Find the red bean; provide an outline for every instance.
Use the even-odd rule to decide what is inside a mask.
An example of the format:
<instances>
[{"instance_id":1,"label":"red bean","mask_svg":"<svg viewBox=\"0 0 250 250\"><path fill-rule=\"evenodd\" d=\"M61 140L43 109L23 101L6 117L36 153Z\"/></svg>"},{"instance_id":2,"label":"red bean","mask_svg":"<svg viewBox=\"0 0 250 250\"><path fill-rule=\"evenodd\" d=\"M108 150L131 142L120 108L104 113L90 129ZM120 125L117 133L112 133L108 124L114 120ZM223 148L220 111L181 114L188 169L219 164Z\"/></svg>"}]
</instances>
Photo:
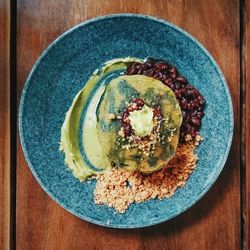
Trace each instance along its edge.
<instances>
[{"instance_id":1,"label":"red bean","mask_svg":"<svg viewBox=\"0 0 250 250\"><path fill-rule=\"evenodd\" d=\"M180 102L181 107L185 110L187 107L188 103L186 99L182 99Z\"/></svg>"},{"instance_id":2,"label":"red bean","mask_svg":"<svg viewBox=\"0 0 250 250\"><path fill-rule=\"evenodd\" d=\"M161 117L161 112L160 107L155 107L153 110L153 112L154 116L159 117Z\"/></svg>"},{"instance_id":3,"label":"red bean","mask_svg":"<svg viewBox=\"0 0 250 250\"><path fill-rule=\"evenodd\" d=\"M124 128L124 132L125 136L129 136L130 135L132 131L132 127L130 125L126 125L122 128Z\"/></svg>"},{"instance_id":4,"label":"red bean","mask_svg":"<svg viewBox=\"0 0 250 250\"><path fill-rule=\"evenodd\" d=\"M194 97L194 95L193 91L188 89L186 93L187 97L192 98Z\"/></svg>"},{"instance_id":5,"label":"red bean","mask_svg":"<svg viewBox=\"0 0 250 250\"><path fill-rule=\"evenodd\" d=\"M144 105L144 101L142 99L138 98L136 98L136 100L135 98L133 102L138 106L143 106Z\"/></svg>"},{"instance_id":6,"label":"red bean","mask_svg":"<svg viewBox=\"0 0 250 250\"><path fill-rule=\"evenodd\" d=\"M167 67L168 66L164 63L161 62L157 63L156 62L155 67L158 69L166 69Z\"/></svg>"},{"instance_id":7,"label":"red bean","mask_svg":"<svg viewBox=\"0 0 250 250\"><path fill-rule=\"evenodd\" d=\"M196 128L192 127L191 127L189 131L190 134L194 139L197 134L197 132Z\"/></svg>"},{"instance_id":8,"label":"red bean","mask_svg":"<svg viewBox=\"0 0 250 250\"><path fill-rule=\"evenodd\" d=\"M199 100L198 99L194 99L193 101L194 105L194 107L198 108L199 106Z\"/></svg>"},{"instance_id":9,"label":"red bean","mask_svg":"<svg viewBox=\"0 0 250 250\"><path fill-rule=\"evenodd\" d=\"M131 105L127 107L127 112L131 112L134 111L134 107Z\"/></svg>"},{"instance_id":10,"label":"red bean","mask_svg":"<svg viewBox=\"0 0 250 250\"><path fill-rule=\"evenodd\" d=\"M191 122L194 126L199 127L200 125L200 120L198 118L194 117L192 117L191 120Z\"/></svg>"},{"instance_id":11,"label":"red bean","mask_svg":"<svg viewBox=\"0 0 250 250\"><path fill-rule=\"evenodd\" d=\"M134 67L130 68L130 70L128 72L129 75L133 75L138 73L138 70Z\"/></svg>"},{"instance_id":12,"label":"red bean","mask_svg":"<svg viewBox=\"0 0 250 250\"><path fill-rule=\"evenodd\" d=\"M181 98L182 96L181 91L179 90L175 90L174 92L177 98Z\"/></svg>"},{"instance_id":13,"label":"red bean","mask_svg":"<svg viewBox=\"0 0 250 250\"><path fill-rule=\"evenodd\" d=\"M171 88L174 92L179 102L182 112L183 119L183 123L181 127L181 134L180 141L184 141L185 135L190 134L193 138L196 134L201 124L201 120L204 115L203 111L205 104L205 100L198 90L191 84L182 76L178 73L177 69L165 61L152 58L148 58L145 63L134 63L130 65L127 69L127 74L141 74L153 77L163 82L167 86ZM135 109L141 109L142 106L136 105ZM132 110L133 108L128 107L129 110Z\"/></svg>"},{"instance_id":14,"label":"red bean","mask_svg":"<svg viewBox=\"0 0 250 250\"><path fill-rule=\"evenodd\" d=\"M175 89L180 89L181 86L180 86L179 82L176 82L175 80Z\"/></svg>"},{"instance_id":15,"label":"red bean","mask_svg":"<svg viewBox=\"0 0 250 250\"><path fill-rule=\"evenodd\" d=\"M169 77L167 74L163 74L162 79L163 82L165 82ZM170 78L170 79L171 79L172 78Z\"/></svg>"},{"instance_id":16,"label":"red bean","mask_svg":"<svg viewBox=\"0 0 250 250\"><path fill-rule=\"evenodd\" d=\"M168 85L172 83L172 78L168 78L164 81L165 85Z\"/></svg>"},{"instance_id":17,"label":"red bean","mask_svg":"<svg viewBox=\"0 0 250 250\"><path fill-rule=\"evenodd\" d=\"M169 72L177 74L176 73L177 71L175 67L171 67L169 70Z\"/></svg>"},{"instance_id":18,"label":"red bean","mask_svg":"<svg viewBox=\"0 0 250 250\"><path fill-rule=\"evenodd\" d=\"M159 72L157 72L153 74L152 77L156 79L160 78L159 77Z\"/></svg>"},{"instance_id":19,"label":"red bean","mask_svg":"<svg viewBox=\"0 0 250 250\"><path fill-rule=\"evenodd\" d=\"M201 105L204 105L205 103L205 99L200 95L199 94L198 99Z\"/></svg>"},{"instance_id":20,"label":"red bean","mask_svg":"<svg viewBox=\"0 0 250 250\"><path fill-rule=\"evenodd\" d=\"M173 78L176 78L176 73L174 72L169 75Z\"/></svg>"},{"instance_id":21,"label":"red bean","mask_svg":"<svg viewBox=\"0 0 250 250\"><path fill-rule=\"evenodd\" d=\"M193 91L196 96L199 96L200 94L200 93L197 89L193 88Z\"/></svg>"},{"instance_id":22,"label":"red bean","mask_svg":"<svg viewBox=\"0 0 250 250\"><path fill-rule=\"evenodd\" d=\"M184 77L180 76L179 76L175 79L178 81L182 83L186 83L186 79Z\"/></svg>"},{"instance_id":23,"label":"red bean","mask_svg":"<svg viewBox=\"0 0 250 250\"><path fill-rule=\"evenodd\" d=\"M158 77L159 79L163 77L163 73L159 71L158 74L160 75Z\"/></svg>"},{"instance_id":24,"label":"red bean","mask_svg":"<svg viewBox=\"0 0 250 250\"><path fill-rule=\"evenodd\" d=\"M127 111L123 112L121 121L123 122L121 123L128 123L129 122L128 118L129 116L129 112L126 110Z\"/></svg>"}]
</instances>

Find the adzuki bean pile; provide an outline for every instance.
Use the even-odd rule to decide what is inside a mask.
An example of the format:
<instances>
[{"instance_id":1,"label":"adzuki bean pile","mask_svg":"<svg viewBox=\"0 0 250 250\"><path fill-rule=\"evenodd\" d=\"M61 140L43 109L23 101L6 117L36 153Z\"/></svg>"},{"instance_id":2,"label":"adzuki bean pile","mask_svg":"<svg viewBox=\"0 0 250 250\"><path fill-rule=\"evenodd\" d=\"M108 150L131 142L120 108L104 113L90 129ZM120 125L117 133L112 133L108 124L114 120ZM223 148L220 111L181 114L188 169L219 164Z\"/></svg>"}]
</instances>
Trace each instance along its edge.
<instances>
[{"instance_id":1,"label":"adzuki bean pile","mask_svg":"<svg viewBox=\"0 0 250 250\"><path fill-rule=\"evenodd\" d=\"M141 63L135 62L128 66L127 70L124 74L130 75L134 75L139 74L152 77L159 80L172 89L178 101L182 111L183 121L181 128L180 141L183 142L185 141L185 135L191 135L193 139L197 134L200 128L202 118L204 115L205 100L198 90L192 85L182 76L179 73L175 67L174 67L166 61L152 58L148 58L145 62Z\"/></svg>"}]
</instances>

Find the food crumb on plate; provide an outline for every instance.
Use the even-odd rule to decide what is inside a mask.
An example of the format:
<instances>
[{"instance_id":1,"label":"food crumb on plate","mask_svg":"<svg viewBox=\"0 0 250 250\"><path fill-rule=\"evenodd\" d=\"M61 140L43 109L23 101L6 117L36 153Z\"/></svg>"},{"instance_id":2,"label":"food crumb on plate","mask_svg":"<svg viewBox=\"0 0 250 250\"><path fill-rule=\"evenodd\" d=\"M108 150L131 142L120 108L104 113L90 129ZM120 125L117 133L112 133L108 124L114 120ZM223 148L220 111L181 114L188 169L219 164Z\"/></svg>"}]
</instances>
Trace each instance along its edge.
<instances>
[{"instance_id":1,"label":"food crumb on plate","mask_svg":"<svg viewBox=\"0 0 250 250\"><path fill-rule=\"evenodd\" d=\"M176 189L184 186L189 176L195 168L198 158L195 154L194 150L195 150L197 143L200 138L194 142L187 142L178 146L174 157L169 162L169 163L160 170L146 175L136 171L129 171L117 168L113 168L107 171L103 174L96 175L97 183L94 192L94 202L97 204L102 204L114 208L116 212L123 213L128 209L129 205L135 202L140 203L144 201L157 198L160 199L167 198L173 195Z\"/></svg>"}]
</instances>

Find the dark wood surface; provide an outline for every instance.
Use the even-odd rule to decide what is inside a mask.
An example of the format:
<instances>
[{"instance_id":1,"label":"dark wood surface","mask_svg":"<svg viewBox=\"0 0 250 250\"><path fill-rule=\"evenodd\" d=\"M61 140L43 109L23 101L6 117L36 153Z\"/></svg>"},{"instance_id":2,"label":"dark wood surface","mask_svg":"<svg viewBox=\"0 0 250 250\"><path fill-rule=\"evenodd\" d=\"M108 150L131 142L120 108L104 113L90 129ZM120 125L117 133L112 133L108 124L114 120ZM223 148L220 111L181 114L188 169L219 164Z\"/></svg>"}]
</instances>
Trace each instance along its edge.
<instances>
[{"instance_id":1,"label":"dark wood surface","mask_svg":"<svg viewBox=\"0 0 250 250\"><path fill-rule=\"evenodd\" d=\"M250 124L250 1L246 1L245 7L242 13L243 39L242 44L242 83L243 81L241 94L242 110L242 142L241 146L242 158L242 194L243 194L242 201L242 215L243 247L247 250L250 246L250 191L250 130L249 132Z\"/></svg>"},{"instance_id":2,"label":"dark wood surface","mask_svg":"<svg viewBox=\"0 0 250 250\"><path fill-rule=\"evenodd\" d=\"M193 207L178 217L162 224L148 228L133 230L123 230L109 229L91 224L81 220L70 214L54 202L42 189L31 174L23 154L19 139L17 136L16 191L16 222L13 235L17 249L240 249L244 245L246 250L248 243L248 202L250 186L247 176L249 172L243 163L249 161L249 154L241 161L240 154L244 148L240 142L249 141L249 133L247 129L242 130L241 126L249 124L249 87L247 80L250 73L248 69L250 65L242 52L250 48L241 43L245 41L249 45L249 21L246 14L246 21L240 18L243 12L244 4L237 0L218 0L206 1L184 0L180 1L148 0L139 1L105 0L80 0L70 1L48 0L19 0L17 4L17 80L16 87L18 104L26 78L34 63L45 48L60 34L75 25L90 18L111 13L138 13L152 15L169 21L181 27L198 39L211 53L219 65L227 80L233 100L235 119L235 126L233 142L230 154L224 169L216 182L207 194ZM0 75L5 95L0 92L0 113L1 125L0 129L1 157L1 166L0 177L1 199L0 211L4 216L0 217L1 230L9 220L6 204L10 204L8 174L4 169L9 169L10 163L8 159L9 149L9 125L6 121L10 115L8 106L9 80L8 74L4 79L2 72L9 71L4 65L8 64L8 43L2 29L0 33L0 48L1 62ZM8 233L4 229L5 233L1 235L0 249L4 248L8 249L9 243ZM6 6L7 1L0 1L0 24L4 23L8 20L2 11L2 6ZM247 23L245 34L240 34L240 19L243 27ZM246 83L246 88L241 86L241 81ZM240 109L244 101L246 109ZM242 115L248 118L241 122ZM246 0L246 9L250 5ZM7 22L4 27L9 27Z\"/></svg>"}]
</instances>

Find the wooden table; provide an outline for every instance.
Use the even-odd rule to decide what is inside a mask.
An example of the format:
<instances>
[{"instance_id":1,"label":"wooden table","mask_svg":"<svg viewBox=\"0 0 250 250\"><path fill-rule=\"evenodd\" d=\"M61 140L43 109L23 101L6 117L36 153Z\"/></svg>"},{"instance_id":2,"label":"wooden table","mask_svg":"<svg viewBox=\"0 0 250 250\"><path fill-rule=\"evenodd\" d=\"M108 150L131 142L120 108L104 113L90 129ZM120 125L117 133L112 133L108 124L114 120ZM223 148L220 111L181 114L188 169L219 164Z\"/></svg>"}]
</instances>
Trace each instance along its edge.
<instances>
[{"instance_id":1,"label":"wooden table","mask_svg":"<svg viewBox=\"0 0 250 250\"><path fill-rule=\"evenodd\" d=\"M70 1L48 0L24 0L14 1L0 0L0 88L0 159L0 249L16 248L21 249L148 249L247 249L250 244L249 234L250 226L248 214L250 197L249 130L250 118L250 27L249 23L250 1L227 0L165 0L143 0L139 1L125 0L80 0ZM17 108L25 80L34 63L45 48L60 34L73 26L90 18L106 14L123 12L148 14L165 19L183 28L199 40L208 49L220 66L227 80L233 100L235 119L235 128L232 148L227 162L223 171L209 192L195 206L176 218L162 224L144 229L130 230L122 230L110 229L94 225L79 219L67 212L53 201L41 188L32 175L28 167L22 151L17 131Z\"/></svg>"}]
</instances>

